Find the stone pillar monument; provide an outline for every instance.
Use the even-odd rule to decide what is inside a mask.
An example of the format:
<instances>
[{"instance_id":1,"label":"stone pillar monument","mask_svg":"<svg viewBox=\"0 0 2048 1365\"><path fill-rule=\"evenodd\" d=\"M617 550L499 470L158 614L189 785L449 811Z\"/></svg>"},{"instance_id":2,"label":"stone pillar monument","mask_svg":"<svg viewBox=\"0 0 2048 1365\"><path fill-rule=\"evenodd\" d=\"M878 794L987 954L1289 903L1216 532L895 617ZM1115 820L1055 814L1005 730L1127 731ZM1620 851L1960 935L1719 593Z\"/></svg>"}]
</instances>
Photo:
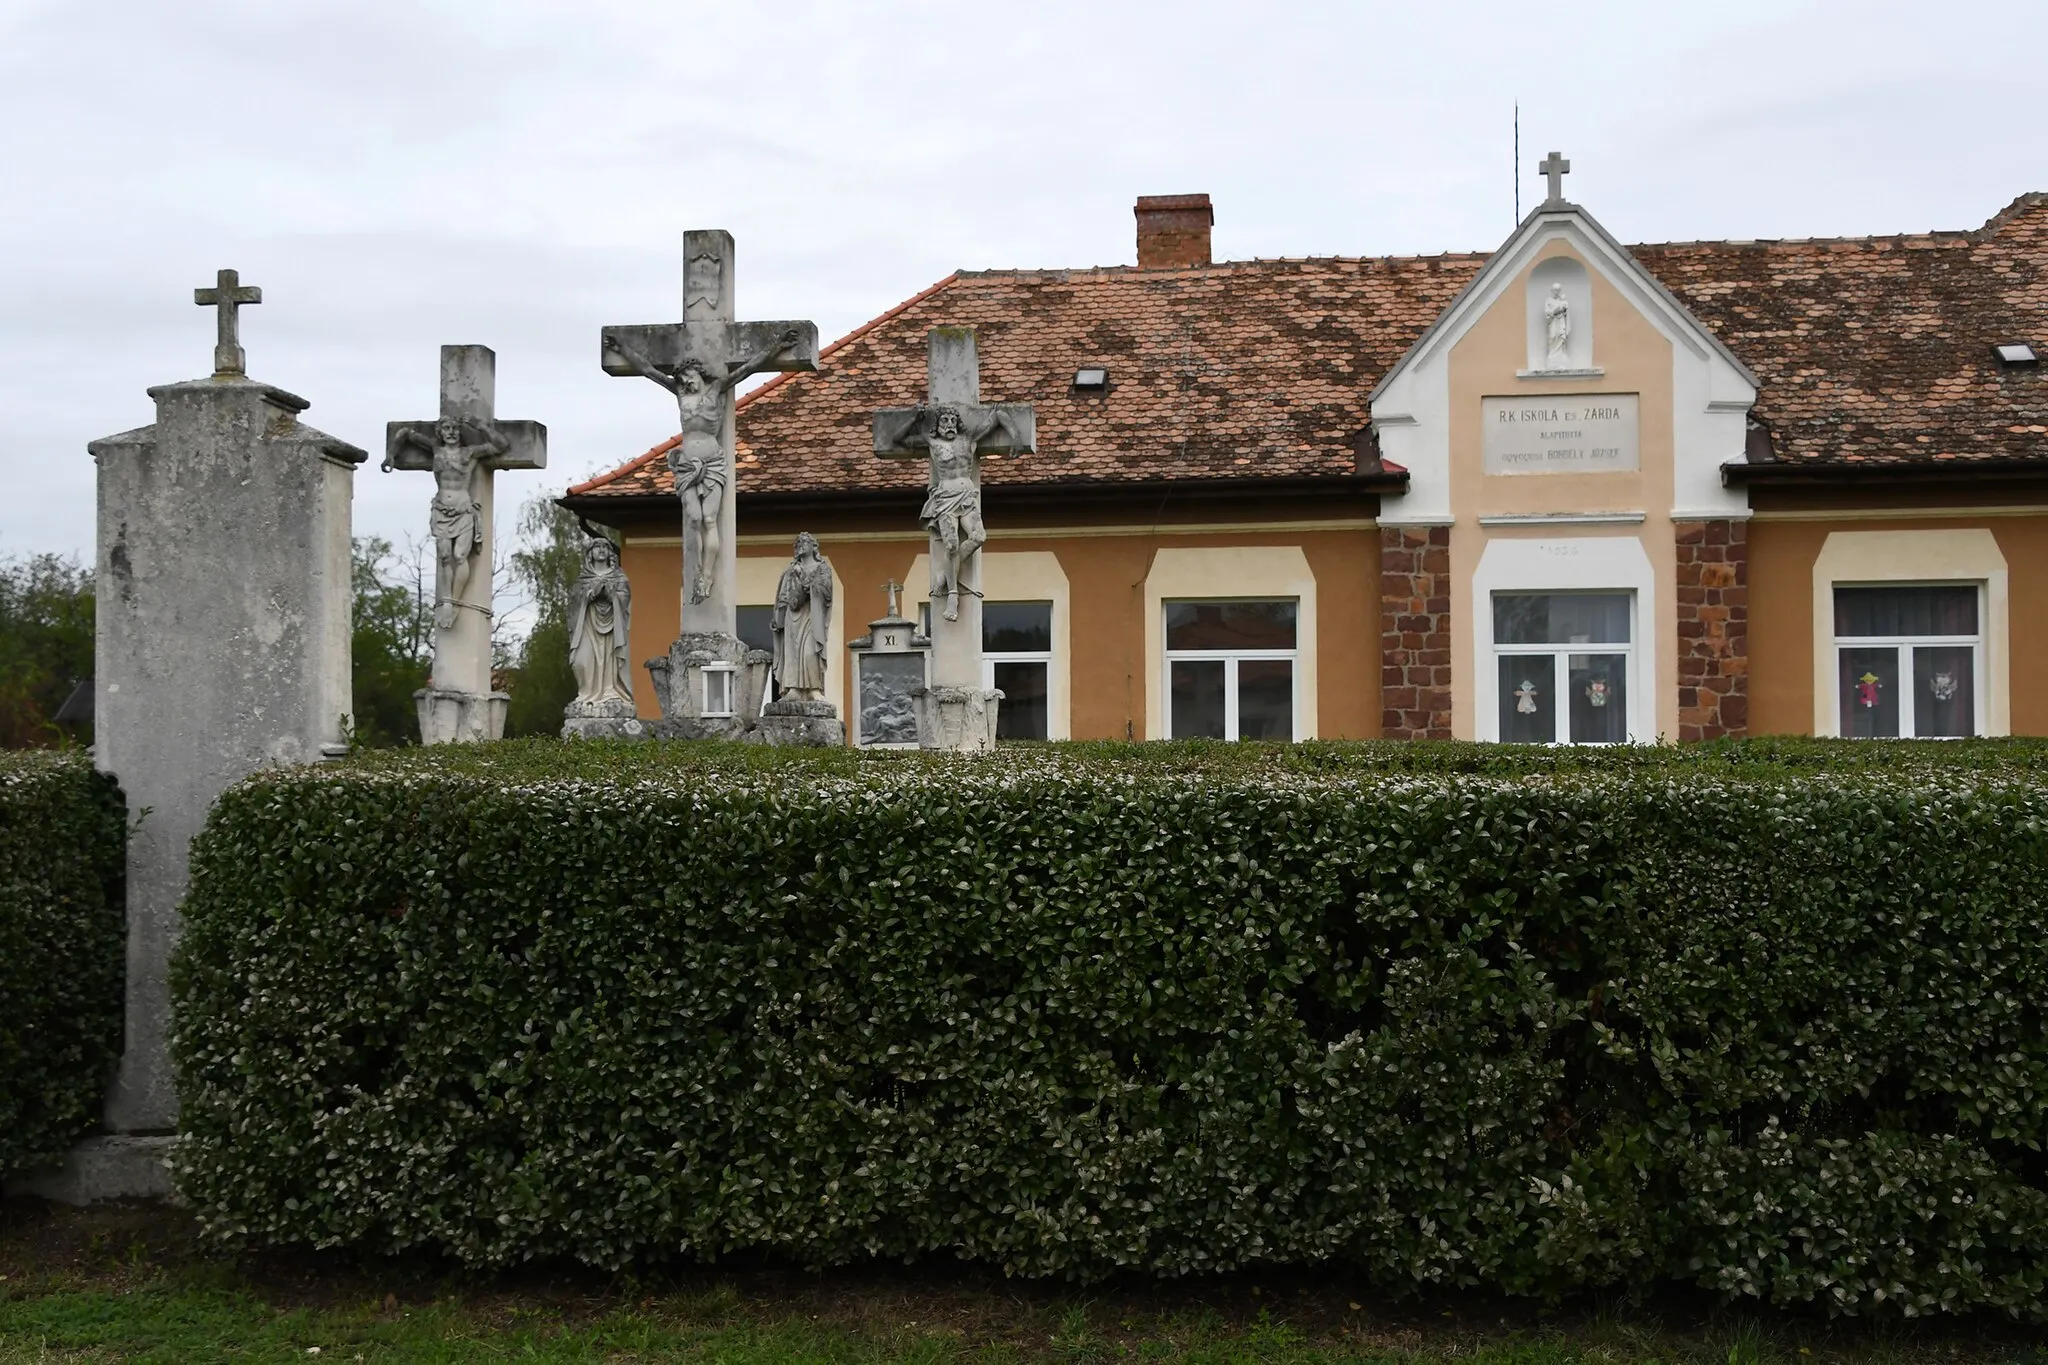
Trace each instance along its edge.
<instances>
[{"instance_id":1,"label":"stone pillar monument","mask_svg":"<svg viewBox=\"0 0 2048 1365\"><path fill-rule=\"evenodd\" d=\"M1035 411L1029 403L980 404L977 344L972 327L939 327L928 333L928 400L912 408L883 409L874 414L874 453L887 457L926 457L929 461L929 493L920 518L930 534L931 657L929 682L915 694L920 748L977 752L994 748L1000 691L983 687L980 552L986 537L982 516L981 455L1035 451Z\"/></svg>"},{"instance_id":2,"label":"stone pillar monument","mask_svg":"<svg viewBox=\"0 0 2048 1365\"><path fill-rule=\"evenodd\" d=\"M817 334L814 322L734 322L734 242L724 230L686 231L683 322L603 328L600 361L608 374L644 376L675 395L682 429L668 454L683 515L682 629L667 658L648 663L663 712L662 733L683 737L738 737L758 721L758 689L744 686L748 651L736 635L734 387L746 377L766 371L816 370Z\"/></svg>"},{"instance_id":3,"label":"stone pillar monument","mask_svg":"<svg viewBox=\"0 0 2048 1365\"><path fill-rule=\"evenodd\" d=\"M120 781L136 829L127 846L127 966L124 1052L105 1107L109 1135L81 1145L64 1170L27 1187L68 1201L169 1192L164 1157L179 1111L165 1042L170 1008L165 966L181 929L177 908L188 883L188 846L222 789L266 765L308 763L344 752L344 729L351 707L351 502L353 473L366 452L299 422L308 401L247 377L237 334L237 307L261 302L260 293L223 269L215 287L195 291L195 302L220 309L213 376L149 389L157 413L154 424L90 443L97 467L96 763Z\"/></svg>"},{"instance_id":4,"label":"stone pillar monument","mask_svg":"<svg viewBox=\"0 0 2048 1365\"><path fill-rule=\"evenodd\" d=\"M540 469L546 462L546 428L538 422L495 419L495 354L481 345L450 345L441 347L440 416L434 421L389 422L384 470L428 470L436 479L429 524L436 551L436 628L430 685L416 693L422 742L427 745L502 738L509 696L491 688L494 471L501 469Z\"/></svg>"}]
</instances>

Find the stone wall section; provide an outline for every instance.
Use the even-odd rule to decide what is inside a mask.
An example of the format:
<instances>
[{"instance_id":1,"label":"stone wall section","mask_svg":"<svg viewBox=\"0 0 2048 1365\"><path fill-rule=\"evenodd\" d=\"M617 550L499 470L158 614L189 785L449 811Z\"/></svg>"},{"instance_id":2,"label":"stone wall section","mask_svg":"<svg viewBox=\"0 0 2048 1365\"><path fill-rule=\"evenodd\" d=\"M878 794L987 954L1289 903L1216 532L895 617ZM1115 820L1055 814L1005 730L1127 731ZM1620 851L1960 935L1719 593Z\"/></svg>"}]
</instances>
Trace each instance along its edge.
<instances>
[{"instance_id":1,"label":"stone wall section","mask_svg":"<svg viewBox=\"0 0 2048 1365\"><path fill-rule=\"evenodd\" d=\"M1676 566L1679 740L1685 742L1746 734L1747 728L1747 620L1747 523L1738 519L1680 523L1676 528Z\"/></svg>"},{"instance_id":2,"label":"stone wall section","mask_svg":"<svg viewBox=\"0 0 2048 1365\"><path fill-rule=\"evenodd\" d=\"M1406 739L1448 739L1452 732L1451 603L1450 527L1381 527L1382 737Z\"/></svg>"}]
</instances>

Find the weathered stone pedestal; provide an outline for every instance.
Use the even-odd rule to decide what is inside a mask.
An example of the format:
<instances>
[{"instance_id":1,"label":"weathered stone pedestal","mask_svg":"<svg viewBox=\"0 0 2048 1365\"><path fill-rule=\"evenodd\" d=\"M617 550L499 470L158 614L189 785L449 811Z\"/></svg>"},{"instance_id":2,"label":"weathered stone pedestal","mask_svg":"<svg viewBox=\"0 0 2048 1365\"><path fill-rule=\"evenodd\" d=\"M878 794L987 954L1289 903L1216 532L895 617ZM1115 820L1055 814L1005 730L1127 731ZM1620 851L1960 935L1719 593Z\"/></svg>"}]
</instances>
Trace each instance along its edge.
<instances>
[{"instance_id":1,"label":"weathered stone pedestal","mask_svg":"<svg viewBox=\"0 0 2048 1365\"><path fill-rule=\"evenodd\" d=\"M767 703L754 730L749 736L752 741L778 747L844 747L844 731L835 706L828 701L791 698L784 698Z\"/></svg>"},{"instance_id":2,"label":"weathered stone pedestal","mask_svg":"<svg viewBox=\"0 0 2048 1365\"><path fill-rule=\"evenodd\" d=\"M300 422L307 400L246 377L234 310L261 297L226 270L196 300L221 307L213 376L153 388L154 424L90 443L97 466L97 614L95 628L95 763L123 787L132 829L126 848L127 939L123 1054L106 1099L106 1135L81 1144L58 1173L16 1187L75 1202L168 1193L167 1154L178 1122L178 1102L167 1044L172 1017L167 968L181 931L179 906L189 883L188 848L221 791L250 773L272 766L313 763L346 751L342 737L350 702L350 485L365 452Z\"/></svg>"},{"instance_id":3,"label":"weathered stone pedestal","mask_svg":"<svg viewBox=\"0 0 2048 1365\"><path fill-rule=\"evenodd\" d=\"M766 651L751 650L735 635L719 633L684 633L671 646L667 657L646 662L663 715L653 724L656 735L666 738L707 739L742 739L760 720L772 659Z\"/></svg>"},{"instance_id":4,"label":"weathered stone pedestal","mask_svg":"<svg viewBox=\"0 0 2048 1365\"><path fill-rule=\"evenodd\" d=\"M572 702L565 709L565 719L561 734L564 739L649 739L655 733L651 724L638 718L631 702L617 699L607 699L595 702Z\"/></svg>"},{"instance_id":5,"label":"weathered stone pedestal","mask_svg":"<svg viewBox=\"0 0 2048 1365\"><path fill-rule=\"evenodd\" d=\"M915 689L911 694L916 711L920 749L980 753L995 750L999 704L1004 696L1001 690L939 685Z\"/></svg>"},{"instance_id":6,"label":"weathered stone pedestal","mask_svg":"<svg viewBox=\"0 0 2048 1365\"><path fill-rule=\"evenodd\" d=\"M177 1139L169 1136L133 1136L111 1135L84 1139L67 1153L62 1166L9 1180L5 1191L11 1195L27 1195L60 1203L83 1205L106 1199L176 1200L170 1163Z\"/></svg>"},{"instance_id":7,"label":"weathered stone pedestal","mask_svg":"<svg viewBox=\"0 0 2048 1365\"><path fill-rule=\"evenodd\" d=\"M480 694L443 688L429 687L414 692L423 744L427 745L495 740L503 737L510 698L508 693L496 692Z\"/></svg>"}]
</instances>

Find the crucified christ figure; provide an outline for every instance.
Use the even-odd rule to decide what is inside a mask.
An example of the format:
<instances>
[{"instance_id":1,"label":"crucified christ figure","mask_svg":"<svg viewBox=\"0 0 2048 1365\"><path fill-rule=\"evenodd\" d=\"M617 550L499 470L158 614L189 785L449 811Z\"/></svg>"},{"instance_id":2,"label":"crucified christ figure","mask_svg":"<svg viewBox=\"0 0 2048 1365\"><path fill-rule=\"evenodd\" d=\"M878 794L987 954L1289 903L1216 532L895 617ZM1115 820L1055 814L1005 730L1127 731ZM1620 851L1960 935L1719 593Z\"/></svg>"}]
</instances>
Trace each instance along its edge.
<instances>
[{"instance_id":1,"label":"crucified christ figure","mask_svg":"<svg viewBox=\"0 0 2048 1365\"><path fill-rule=\"evenodd\" d=\"M477 462L504 454L509 444L490 424L472 424L480 428L481 440L465 441L465 421L447 416L437 420L433 442L412 429L402 430L395 437L391 456L407 444L428 450L436 487L430 510L430 531L437 550L436 621L438 629L452 629L471 577L473 561L482 545L482 506L472 494L472 478ZM388 457L384 468L392 467Z\"/></svg>"},{"instance_id":2,"label":"crucified christ figure","mask_svg":"<svg viewBox=\"0 0 2048 1365\"><path fill-rule=\"evenodd\" d=\"M914 411L905 445L922 440L930 454L929 491L919 518L935 541L931 557L931 599L944 601L943 617L950 622L958 619L959 598L969 567L986 538L981 509L977 445L1005 418L995 409L978 409L970 421L954 405L919 405Z\"/></svg>"},{"instance_id":3,"label":"crucified christ figure","mask_svg":"<svg viewBox=\"0 0 2048 1365\"><path fill-rule=\"evenodd\" d=\"M605 343L640 375L670 391L677 400L682 434L669 453L668 462L676 477L676 491L683 505L686 530L695 529L699 551L688 599L695 604L710 596L714 567L719 561L723 508L731 475L725 441L726 396L738 381L763 369L768 361L799 344L801 333L793 327L781 333L766 349L722 368L694 358L684 360L671 375L645 356L613 338Z\"/></svg>"}]
</instances>

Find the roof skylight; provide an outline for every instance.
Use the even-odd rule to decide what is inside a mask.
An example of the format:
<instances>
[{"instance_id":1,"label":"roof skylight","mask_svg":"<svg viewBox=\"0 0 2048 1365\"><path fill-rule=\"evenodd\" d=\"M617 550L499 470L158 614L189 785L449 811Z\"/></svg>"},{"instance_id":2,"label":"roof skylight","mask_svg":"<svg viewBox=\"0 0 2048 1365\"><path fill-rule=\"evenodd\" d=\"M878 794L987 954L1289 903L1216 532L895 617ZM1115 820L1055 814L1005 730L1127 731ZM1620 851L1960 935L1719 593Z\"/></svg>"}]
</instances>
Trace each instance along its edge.
<instances>
[{"instance_id":1,"label":"roof skylight","mask_svg":"<svg viewBox=\"0 0 2048 1365\"><path fill-rule=\"evenodd\" d=\"M2008 366L2030 365L2039 363L2039 354L2032 345L2024 342L1997 343L1993 348L1998 360Z\"/></svg>"}]
</instances>

